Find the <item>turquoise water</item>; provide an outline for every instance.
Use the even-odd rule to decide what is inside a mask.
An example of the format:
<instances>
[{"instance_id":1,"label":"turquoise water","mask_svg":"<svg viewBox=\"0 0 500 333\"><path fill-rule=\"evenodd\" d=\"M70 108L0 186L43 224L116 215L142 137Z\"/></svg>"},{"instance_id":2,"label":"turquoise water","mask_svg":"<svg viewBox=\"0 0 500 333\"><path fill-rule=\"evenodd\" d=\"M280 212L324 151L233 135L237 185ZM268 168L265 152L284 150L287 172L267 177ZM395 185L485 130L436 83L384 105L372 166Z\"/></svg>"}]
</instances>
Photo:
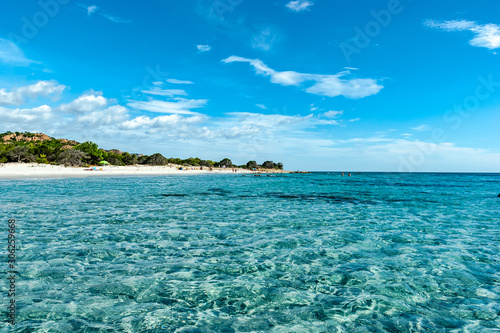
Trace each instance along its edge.
<instances>
[{"instance_id":1,"label":"turquoise water","mask_svg":"<svg viewBox=\"0 0 500 333\"><path fill-rule=\"evenodd\" d=\"M350 178L333 173L265 176L231 175L19 180L0 180L1 218L6 227L8 217L17 219L18 237L17 325L11 330L5 322L0 323L2 331L23 332L500 332L500 322L500 174L355 174ZM3 251L1 293L6 296L6 255ZM6 249L7 229L2 227L1 237ZM7 314L4 300L1 309L3 319Z\"/></svg>"}]
</instances>

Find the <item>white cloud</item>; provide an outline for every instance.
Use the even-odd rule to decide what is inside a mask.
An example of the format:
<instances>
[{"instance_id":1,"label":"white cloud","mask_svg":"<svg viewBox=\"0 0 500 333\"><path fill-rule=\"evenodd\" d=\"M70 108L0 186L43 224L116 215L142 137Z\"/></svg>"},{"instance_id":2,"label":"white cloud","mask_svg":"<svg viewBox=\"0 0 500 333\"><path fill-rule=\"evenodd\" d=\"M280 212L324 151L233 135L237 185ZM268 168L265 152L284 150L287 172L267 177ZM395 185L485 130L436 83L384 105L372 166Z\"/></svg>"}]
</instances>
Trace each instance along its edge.
<instances>
[{"instance_id":1,"label":"white cloud","mask_svg":"<svg viewBox=\"0 0 500 333\"><path fill-rule=\"evenodd\" d=\"M88 15L90 15L98 9L99 8L95 5L90 5L92 6L88 6L87 9Z\"/></svg>"},{"instance_id":2,"label":"white cloud","mask_svg":"<svg viewBox=\"0 0 500 333\"><path fill-rule=\"evenodd\" d=\"M294 115L293 116L277 114L266 114L242 112L227 113L233 120L227 120L236 123L238 128L248 130L250 129L255 130L259 133L272 129L273 132L279 132L283 131L288 132L296 130L316 127L318 125L338 125L338 122L334 120L326 120L318 118L311 114L306 116Z\"/></svg>"},{"instance_id":3,"label":"white cloud","mask_svg":"<svg viewBox=\"0 0 500 333\"><path fill-rule=\"evenodd\" d=\"M119 105L114 105L104 109L96 109L78 116L76 120L79 123L84 126L94 127L107 126L113 126L119 123L126 121L128 118L128 111L126 108Z\"/></svg>"},{"instance_id":4,"label":"white cloud","mask_svg":"<svg viewBox=\"0 0 500 333\"><path fill-rule=\"evenodd\" d=\"M257 107L262 109L267 110L267 107L263 104L256 104Z\"/></svg>"},{"instance_id":5,"label":"white cloud","mask_svg":"<svg viewBox=\"0 0 500 333\"><path fill-rule=\"evenodd\" d=\"M120 18L109 14L102 11L98 6L94 5L90 5L90 6L82 4L78 5L83 8L87 11L87 15L89 16L95 13L108 20L115 23L131 23L132 21Z\"/></svg>"},{"instance_id":6,"label":"white cloud","mask_svg":"<svg viewBox=\"0 0 500 333\"><path fill-rule=\"evenodd\" d=\"M117 23L132 23L132 21L130 20L123 19L119 17L114 16L107 14L102 14L100 15L112 22Z\"/></svg>"},{"instance_id":7,"label":"white cloud","mask_svg":"<svg viewBox=\"0 0 500 333\"><path fill-rule=\"evenodd\" d=\"M178 89L168 89L152 88L154 89L140 91L143 93L152 95L163 96L173 97L176 96L186 96L188 95L186 91Z\"/></svg>"},{"instance_id":8,"label":"white cloud","mask_svg":"<svg viewBox=\"0 0 500 333\"><path fill-rule=\"evenodd\" d=\"M425 131L429 130L430 128L431 127L425 124L415 127L412 127L411 129L418 132Z\"/></svg>"},{"instance_id":9,"label":"white cloud","mask_svg":"<svg viewBox=\"0 0 500 333\"><path fill-rule=\"evenodd\" d=\"M323 115L328 118L335 118L340 117L343 113L343 111L335 111L332 110L325 112Z\"/></svg>"},{"instance_id":10,"label":"white cloud","mask_svg":"<svg viewBox=\"0 0 500 333\"><path fill-rule=\"evenodd\" d=\"M171 114L173 115L161 116L151 118L147 116L140 116L122 123L118 126L123 129L130 130L136 130L140 128L149 131L153 129L179 129L180 126L184 126L189 125L198 124L204 121L206 117L202 115L198 115L187 117L177 114Z\"/></svg>"},{"instance_id":11,"label":"white cloud","mask_svg":"<svg viewBox=\"0 0 500 333\"><path fill-rule=\"evenodd\" d=\"M186 80L170 79L165 80L169 83L176 84L193 84L193 82L191 81Z\"/></svg>"},{"instance_id":12,"label":"white cloud","mask_svg":"<svg viewBox=\"0 0 500 333\"><path fill-rule=\"evenodd\" d=\"M0 62L10 65L21 66L28 66L33 63L36 61L29 60L18 46L12 42L8 40L0 38Z\"/></svg>"},{"instance_id":13,"label":"white cloud","mask_svg":"<svg viewBox=\"0 0 500 333\"><path fill-rule=\"evenodd\" d=\"M350 119L349 122L355 122L361 120L361 118L353 118L355 119Z\"/></svg>"},{"instance_id":14,"label":"white cloud","mask_svg":"<svg viewBox=\"0 0 500 333\"><path fill-rule=\"evenodd\" d=\"M102 96L102 93L96 92L90 92L79 97L71 102L67 104L60 105L58 109L59 110L65 113L72 114L80 114L94 112L97 110L102 110L107 107L110 102L111 101Z\"/></svg>"},{"instance_id":15,"label":"white cloud","mask_svg":"<svg viewBox=\"0 0 500 333\"><path fill-rule=\"evenodd\" d=\"M212 49L211 46L207 45L196 45L197 49L201 52L207 52L211 50Z\"/></svg>"},{"instance_id":16,"label":"white cloud","mask_svg":"<svg viewBox=\"0 0 500 333\"><path fill-rule=\"evenodd\" d=\"M57 101L64 90L67 86L59 84L55 81L39 81L36 83L31 85L20 87L8 93L5 89L0 89L0 105L19 105L23 103L28 99L35 99L38 97L52 97L52 101Z\"/></svg>"},{"instance_id":17,"label":"white cloud","mask_svg":"<svg viewBox=\"0 0 500 333\"><path fill-rule=\"evenodd\" d=\"M25 108L24 109L20 108L12 109L0 107L0 119L2 119L2 124L3 126L24 124L22 125L29 125L46 123L50 119L53 117L51 106L43 105L41 106L29 109Z\"/></svg>"},{"instance_id":18,"label":"white cloud","mask_svg":"<svg viewBox=\"0 0 500 333\"><path fill-rule=\"evenodd\" d=\"M495 49L500 48L500 26L495 24L490 24L480 25L473 21L462 20L442 21L427 20L424 24L429 27L440 29L447 31L469 31L474 33L474 38L469 41L469 45L491 49Z\"/></svg>"},{"instance_id":19,"label":"white cloud","mask_svg":"<svg viewBox=\"0 0 500 333\"><path fill-rule=\"evenodd\" d=\"M286 7L293 11L298 12L306 10L308 10L311 5L315 4L310 1L304 0L298 0L296 1L290 1L290 2L286 4Z\"/></svg>"},{"instance_id":20,"label":"white cloud","mask_svg":"<svg viewBox=\"0 0 500 333\"><path fill-rule=\"evenodd\" d=\"M180 114L191 115L198 113L191 111L191 109L204 107L208 101L204 99L194 100L196 99L175 98L174 101L162 101L158 100L142 101L132 101L127 104L129 107L150 112Z\"/></svg>"},{"instance_id":21,"label":"white cloud","mask_svg":"<svg viewBox=\"0 0 500 333\"><path fill-rule=\"evenodd\" d=\"M353 99L361 98L376 94L384 87L378 84L376 80L372 79L342 79L341 77L351 73L347 72L341 72L335 75L308 74L291 71L285 71L281 72L273 70L258 59L249 59L237 56L231 56L223 60L224 63L242 62L246 62L253 66L258 74L271 77L271 82L287 86L297 86L306 81L311 81L315 83L304 90L309 93L329 97L342 96Z\"/></svg>"}]
</instances>

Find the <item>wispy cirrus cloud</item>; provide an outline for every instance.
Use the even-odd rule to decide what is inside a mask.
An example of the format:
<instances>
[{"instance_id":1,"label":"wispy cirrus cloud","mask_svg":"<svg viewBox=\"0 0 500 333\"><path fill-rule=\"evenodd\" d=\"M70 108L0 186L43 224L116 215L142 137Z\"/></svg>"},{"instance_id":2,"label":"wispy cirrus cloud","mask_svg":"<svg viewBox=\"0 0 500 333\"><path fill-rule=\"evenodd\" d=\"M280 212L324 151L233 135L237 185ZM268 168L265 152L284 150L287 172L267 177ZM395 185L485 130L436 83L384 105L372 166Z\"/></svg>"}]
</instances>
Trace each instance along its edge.
<instances>
[{"instance_id":1,"label":"wispy cirrus cloud","mask_svg":"<svg viewBox=\"0 0 500 333\"><path fill-rule=\"evenodd\" d=\"M413 130L419 132L430 130L432 128L429 125L423 124L422 125L410 128Z\"/></svg>"},{"instance_id":2,"label":"wispy cirrus cloud","mask_svg":"<svg viewBox=\"0 0 500 333\"><path fill-rule=\"evenodd\" d=\"M241 62L248 63L256 70L257 74L270 77L272 83L288 86L298 86L306 82L313 82L313 85L305 89L306 92L318 95L331 97L342 96L353 99L357 99L376 94L384 87L378 84L376 80L372 79L360 79L356 78L348 79L341 78L351 73L347 71L341 72L334 75L312 74L300 73L292 71L277 71L269 67L259 59L250 59L237 56L231 56L221 61L225 63Z\"/></svg>"},{"instance_id":3,"label":"wispy cirrus cloud","mask_svg":"<svg viewBox=\"0 0 500 333\"><path fill-rule=\"evenodd\" d=\"M91 6L86 7L88 15L90 15L98 9L99 8L95 5L91 5Z\"/></svg>"},{"instance_id":4,"label":"wispy cirrus cloud","mask_svg":"<svg viewBox=\"0 0 500 333\"><path fill-rule=\"evenodd\" d=\"M80 4L78 5L87 11L87 15L90 16L95 13L108 20L115 23L131 23L132 21L124 19L121 18L107 13L100 9L101 8L95 5L90 5Z\"/></svg>"},{"instance_id":5,"label":"wispy cirrus cloud","mask_svg":"<svg viewBox=\"0 0 500 333\"><path fill-rule=\"evenodd\" d=\"M193 82L191 81L186 80L182 80L171 78L169 79L167 79L166 82L174 84L193 84Z\"/></svg>"},{"instance_id":6,"label":"wispy cirrus cloud","mask_svg":"<svg viewBox=\"0 0 500 333\"><path fill-rule=\"evenodd\" d=\"M167 113L176 114L193 115L199 113L191 111L191 109L200 108L205 106L209 102L205 99L198 99L174 98L174 101L149 100L151 101L131 101L126 105L134 109L158 113Z\"/></svg>"},{"instance_id":7,"label":"wispy cirrus cloud","mask_svg":"<svg viewBox=\"0 0 500 333\"><path fill-rule=\"evenodd\" d=\"M17 45L10 41L5 39L0 38L0 62L10 65L26 67L33 63L37 63L36 62L25 57L25 56L21 49Z\"/></svg>"},{"instance_id":8,"label":"wispy cirrus cloud","mask_svg":"<svg viewBox=\"0 0 500 333\"><path fill-rule=\"evenodd\" d=\"M157 87L154 88L149 90L142 90L141 92L146 94L160 96L172 97L177 96L186 96L188 95L186 91L185 90L177 89L161 89Z\"/></svg>"},{"instance_id":9,"label":"wispy cirrus cloud","mask_svg":"<svg viewBox=\"0 0 500 333\"><path fill-rule=\"evenodd\" d=\"M286 4L286 7L291 10L297 12L299 12L307 10L314 4L313 2L305 0L297 0L295 1L291 1Z\"/></svg>"},{"instance_id":10,"label":"wispy cirrus cloud","mask_svg":"<svg viewBox=\"0 0 500 333\"><path fill-rule=\"evenodd\" d=\"M196 46L199 52L207 52L211 50L212 48L211 46L207 45L198 45Z\"/></svg>"},{"instance_id":11,"label":"wispy cirrus cloud","mask_svg":"<svg viewBox=\"0 0 500 333\"><path fill-rule=\"evenodd\" d=\"M481 47L491 49L495 49L500 48L500 26L495 24L487 24L481 25L473 21L461 20L442 21L428 20L423 23L429 27L451 32L456 31L469 31L473 33L474 37L469 42L470 45L477 47Z\"/></svg>"},{"instance_id":12,"label":"wispy cirrus cloud","mask_svg":"<svg viewBox=\"0 0 500 333\"><path fill-rule=\"evenodd\" d=\"M322 114L326 117L329 118L335 118L340 117L343 113L343 111L335 111L331 110L329 111L328 111Z\"/></svg>"}]
</instances>

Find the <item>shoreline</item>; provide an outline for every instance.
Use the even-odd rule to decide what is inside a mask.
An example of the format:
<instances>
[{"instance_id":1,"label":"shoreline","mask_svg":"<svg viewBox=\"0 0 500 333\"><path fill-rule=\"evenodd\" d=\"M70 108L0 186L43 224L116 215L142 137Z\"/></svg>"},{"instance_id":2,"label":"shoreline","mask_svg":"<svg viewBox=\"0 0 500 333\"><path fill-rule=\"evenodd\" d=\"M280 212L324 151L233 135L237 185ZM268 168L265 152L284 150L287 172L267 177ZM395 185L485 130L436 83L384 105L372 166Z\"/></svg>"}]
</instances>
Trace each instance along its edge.
<instances>
[{"instance_id":1,"label":"shoreline","mask_svg":"<svg viewBox=\"0 0 500 333\"><path fill-rule=\"evenodd\" d=\"M189 167L173 165L163 166L140 165L128 166L102 166L94 167L98 170L102 169L102 171L86 171L87 167L67 167L60 165L55 165L31 163L5 163L0 165L0 179L16 179L39 178L80 178L104 176L150 176L173 175L200 175L223 174L255 174L278 173L291 173L290 171L278 170L261 170L253 171L239 168L235 168L236 172L233 172L231 168L215 168L211 171L205 167L201 171L199 167ZM185 170L178 170L179 166L185 168Z\"/></svg>"}]
</instances>

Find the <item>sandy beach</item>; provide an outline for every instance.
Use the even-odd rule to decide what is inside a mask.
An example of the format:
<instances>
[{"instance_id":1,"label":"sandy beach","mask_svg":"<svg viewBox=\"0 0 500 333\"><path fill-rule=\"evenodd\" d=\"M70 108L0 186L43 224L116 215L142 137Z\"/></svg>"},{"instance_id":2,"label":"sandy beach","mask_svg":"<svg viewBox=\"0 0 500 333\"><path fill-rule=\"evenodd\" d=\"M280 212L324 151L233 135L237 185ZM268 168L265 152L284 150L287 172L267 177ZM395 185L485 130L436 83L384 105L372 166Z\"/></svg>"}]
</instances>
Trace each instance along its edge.
<instances>
[{"instance_id":1,"label":"sandy beach","mask_svg":"<svg viewBox=\"0 0 500 333\"><path fill-rule=\"evenodd\" d=\"M60 165L54 165L30 163L8 163L4 164L0 164L0 179L13 178L58 178L81 177L110 176L136 176L159 175L174 175L225 174L235 174L231 169L224 169L214 168L211 172L207 167L200 171L200 167L195 167L193 171L191 167L182 167L186 170L179 170L179 166L151 166L147 165L125 166L114 166L94 167L98 170L102 169L102 171L86 171L84 167L67 167ZM236 174L253 173L249 170L243 169L237 169Z\"/></svg>"}]
</instances>

